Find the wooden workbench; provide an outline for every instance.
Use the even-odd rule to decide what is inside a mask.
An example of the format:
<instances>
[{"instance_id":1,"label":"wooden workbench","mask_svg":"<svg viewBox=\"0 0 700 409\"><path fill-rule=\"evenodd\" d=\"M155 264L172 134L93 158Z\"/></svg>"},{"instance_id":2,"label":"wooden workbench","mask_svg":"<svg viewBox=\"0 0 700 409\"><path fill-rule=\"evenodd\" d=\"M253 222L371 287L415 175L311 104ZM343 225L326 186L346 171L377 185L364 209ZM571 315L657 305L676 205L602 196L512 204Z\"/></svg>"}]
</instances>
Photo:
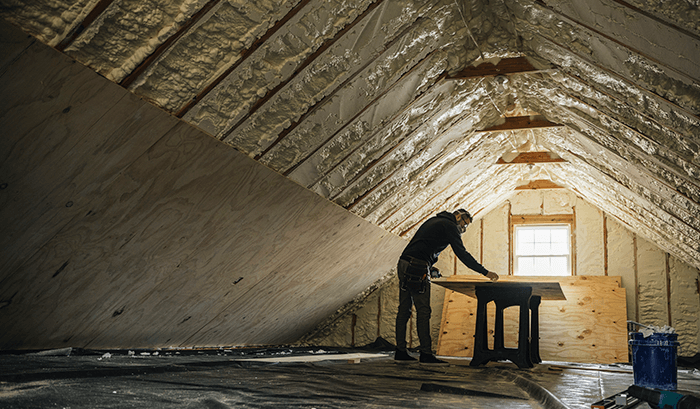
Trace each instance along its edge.
<instances>
[{"instance_id":1,"label":"wooden workbench","mask_svg":"<svg viewBox=\"0 0 700 409\"><path fill-rule=\"evenodd\" d=\"M517 282L505 280L494 282L489 280L460 277L461 279L436 280L434 283L477 299L474 352L470 366L478 366L495 360L510 360L521 368L528 368L542 361L539 354L539 307L541 300L566 300L558 282L518 281ZM518 344L516 348L505 348L504 310L513 306L519 306ZM493 348L489 348L489 330L487 310L487 305L491 302L495 303L496 309L493 336Z\"/></svg>"}]
</instances>

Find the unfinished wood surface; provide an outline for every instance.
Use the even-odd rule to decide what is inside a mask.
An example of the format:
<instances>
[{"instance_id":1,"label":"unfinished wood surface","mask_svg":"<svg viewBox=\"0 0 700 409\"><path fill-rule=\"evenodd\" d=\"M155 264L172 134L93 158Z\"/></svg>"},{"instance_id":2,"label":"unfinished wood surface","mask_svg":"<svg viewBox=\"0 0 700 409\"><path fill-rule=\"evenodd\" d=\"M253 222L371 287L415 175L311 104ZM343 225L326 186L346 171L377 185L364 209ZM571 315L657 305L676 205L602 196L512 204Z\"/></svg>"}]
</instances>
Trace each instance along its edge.
<instances>
[{"instance_id":1,"label":"unfinished wood surface","mask_svg":"<svg viewBox=\"0 0 700 409\"><path fill-rule=\"evenodd\" d=\"M448 79L461 79L477 77L491 76L518 73L536 71L536 68L530 64L526 57L516 57L514 58L506 58L502 59L496 64L488 62L482 63L475 67L470 66L453 75L448 77Z\"/></svg>"},{"instance_id":2,"label":"unfinished wood surface","mask_svg":"<svg viewBox=\"0 0 700 409\"><path fill-rule=\"evenodd\" d=\"M15 90L1 103L4 108L0 123L7 128L1 166L14 176L4 193L2 211L11 207L17 214L2 214L2 232L14 231L23 243L3 252L2 261L12 268L0 270L0 349L38 349L67 347L102 348L244 345L289 342L317 324L393 268L405 241L337 206L178 119L148 105L125 90L60 55L51 48L35 43L31 52L22 52L0 77L0 82Z\"/></svg>"},{"instance_id":3,"label":"unfinished wood surface","mask_svg":"<svg viewBox=\"0 0 700 409\"><path fill-rule=\"evenodd\" d=\"M535 280L546 282L558 281L567 299L566 301L543 301L540 306L540 354L543 360L594 363L626 362L628 358L625 291L620 285L620 277L590 276L564 277L521 277L507 276L500 279L504 281ZM439 355L471 357L473 352L474 332L475 325L476 299L450 290L446 290L438 350ZM505 347L516 347L518 322L517 306L504 310ZM490 332L492 335L495 308L492 302L487 308ZM494 341L490 336L490 346Z\"/></svg>"},{"instance_id":4,"label":"unfinished wood surface","mask_svg":"<svg viewBox=\"0 0 700 409\"><path fill-rule=\"evenodd\" d=\"M567 161L563 159L556 157L552 157L549 152L524 152L519 154L513 159L509 161L504 160L503 158L499 158L496 164L502 165L519 164L551 163L563 163Z\"/></svg>"},{"instance_id":5,"label":"unfinished wood surface","mask_svg":"<svg viewBox=\"0 0 700 409\"><path fill-rule=\"evenodd\" d=\"M563 187L549 180L534 180L525 185L517 186L514 190L531 190L552 189L563 189Z\"/></svg>"},{"instance_id":6,"label":"unfinished wood surface","mask_svg":"<svg viewBox=\"0 0 700 409\"><path fill-rule=\"evenodd\" d=\"M8 65L14 60L35 41L34 37L25 33L6 23L2 23L0 26L0 76L6 70Z\"/></svg>"},{"instance_id":7,"label":"unfinished wood surface","mask_svg":"<svg viewBox=\"0 0 700 409\"><path fill-rule=\"evenodd\" d=\"M565 297L558 282L547 282L529 281L525 278L519 281L501 280L497 282L493 282L487 279L465 276L453 276L443 280L433 280L433 283L441 286L453 291L476 298L476 287L481 286L502 289L532 287L532 295L539 296L544 300L565 300Z\"/></svg>"}]
</instances>

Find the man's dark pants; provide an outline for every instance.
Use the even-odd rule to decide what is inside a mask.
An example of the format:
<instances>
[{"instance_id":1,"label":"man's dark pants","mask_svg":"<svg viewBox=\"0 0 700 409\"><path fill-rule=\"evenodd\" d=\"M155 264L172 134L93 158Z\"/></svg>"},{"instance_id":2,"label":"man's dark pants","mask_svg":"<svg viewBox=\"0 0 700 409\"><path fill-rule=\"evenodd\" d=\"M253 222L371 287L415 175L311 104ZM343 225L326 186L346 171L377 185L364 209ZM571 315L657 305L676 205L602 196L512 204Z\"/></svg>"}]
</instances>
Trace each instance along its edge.
<instances>
[{"instance_id":1,"label":"man's dark pants","mask_svg":"<svg viewBox=\"0 0 700 409\"><path fill-rule=\"evenodd\" d=\"M428 279L425 287L425 291L421 293L415 288L400 285L406 278L406 271L409 267L410 263L400 258L397 269L400 284L399 295L399 305L396 320L396 345L398 350L403 351L407 351L406 333L407 323L410 318L412 305L415 305L417 316L417 330L420 343L419 351L428 354L432 354L432 344L430 332L430 319L431 315L430 296L430 283Z\"/></svg>"}]
</instances>

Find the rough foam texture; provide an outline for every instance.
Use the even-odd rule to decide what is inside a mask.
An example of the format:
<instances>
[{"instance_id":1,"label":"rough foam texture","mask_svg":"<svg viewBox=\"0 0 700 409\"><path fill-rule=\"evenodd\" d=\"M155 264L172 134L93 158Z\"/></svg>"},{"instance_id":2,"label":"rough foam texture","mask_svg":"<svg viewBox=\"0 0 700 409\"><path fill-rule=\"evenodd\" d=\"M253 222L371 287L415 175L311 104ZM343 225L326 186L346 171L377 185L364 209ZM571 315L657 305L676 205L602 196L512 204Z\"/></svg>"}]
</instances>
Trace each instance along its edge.
<instances>
[{"instance_id":1,"label":"rough foam texture","mask_svg":"<svg viewBox=\"0 0 700 409\"><path fill-rule=\"evenodd\" d=\"M131 84L131 91L173 113L196 101L183 118L296 182L390 232L409 238L423 219L443 208L467 207L480 217L502 208L504 202L536 208L538 204L522 201L512 190L532 180L552 179L616 222L688 266L700 267L700 77L700 46L697 2L691 0L606 2L598 0L500 0L368 1L312 0L290 15L299 2L221 0L178 38L172 37L208 2L200 0L174 2L115 0L76 39L65 52L113 81L122 81L169 39L173 43ZM53 46L70 37L98 2L85 0L74 3L40 0L29 3L4 2L0 15ZM523 55L542 72L450 81L442 77L469 67ZM566 127L502 132L477 132L505 121L503 115L538 115ZM494 166L496 160L530 150L550 150L568 163L527 166ZM546 196L539 206L544 215L567 211L571 198ZM579 261L580 268L601 274L601 255ZM585 231L597 239L602 224ZM286 15L290 18L281 28L272 30ZM270 35L265 42L256 43L265 33Z\"/></svg>"}]
</instances>

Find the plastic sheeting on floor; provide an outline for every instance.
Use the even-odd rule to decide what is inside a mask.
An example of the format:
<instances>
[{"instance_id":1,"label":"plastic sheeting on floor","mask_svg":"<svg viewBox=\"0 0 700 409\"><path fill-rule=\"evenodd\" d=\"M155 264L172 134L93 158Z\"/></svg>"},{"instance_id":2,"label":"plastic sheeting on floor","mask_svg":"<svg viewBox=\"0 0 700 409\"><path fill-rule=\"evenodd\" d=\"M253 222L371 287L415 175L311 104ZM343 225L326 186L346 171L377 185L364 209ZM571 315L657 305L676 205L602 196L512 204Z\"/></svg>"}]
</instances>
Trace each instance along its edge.
<instances>
[{"instance_id":1,"label":"plastic sheeting on floor","mask_svg":"<svg viewBox=\"0 0 700 409\"><path fill-rule=\"evenodd\" d=\"M388 408L590 408L591 403L624 390L633 383L632 367L546 363L529 370L522 370L508 363L494 363L478 368L468 367L469 360L449 360L453 365L440 367L394 363L391 353L343 353L338 351L277 349L242 351L238 350L180 351L124 351L100 352L68 350L38 354L0 354L0 408L120 408L129 407L152 408ZM679 370L679 389L700 390L700 372Z\"/></svg>"}]
</instances>

